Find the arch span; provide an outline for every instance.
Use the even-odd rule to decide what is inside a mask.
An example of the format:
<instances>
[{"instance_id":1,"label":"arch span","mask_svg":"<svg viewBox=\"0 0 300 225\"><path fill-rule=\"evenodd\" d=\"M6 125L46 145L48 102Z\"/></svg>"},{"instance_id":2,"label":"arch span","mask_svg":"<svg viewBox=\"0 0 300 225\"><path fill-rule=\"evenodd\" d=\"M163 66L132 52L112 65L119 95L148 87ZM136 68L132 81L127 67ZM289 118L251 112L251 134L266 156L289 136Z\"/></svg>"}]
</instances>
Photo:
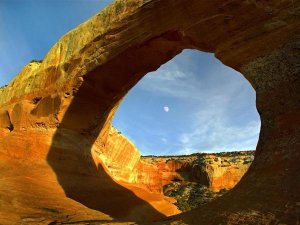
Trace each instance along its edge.
<instances>
[{"instance_id":1,"label":"arch span","mask_svg":"<svg viewBox=\"0 0 300 225\"><path fill-rule=\"evenodd\" d=\"M26 66L12 83L0 90L1 124L7 124L5 115L9 115L10 121L14 128L11 133L6 125L1 127L2 142L0 146L1 156L10 166L16 163L16 158L26 159L26 163L49 172L45 159L55 173L47 172L46 180L52 180L55 175L66 196L92 208L117 218L132 218L128 208L118 208L114 211L103 209L104 204L89 196L91 183L70 180L70 173L79 176L97 176L99 154L103 162L112 156L106 146L112 117L119 103L131 87L148 72L155 70L185 48L191 48L214 53L223 63L239 71L250 81L257 93L257 107L261 117L262 125L260 137L254 162L239 184L228 194L216 201L199 209L178 216L170 217L170 221L183 221L188 224L263 224L278 223L295 224L299 222L300 180L298 173L300 124L299 85L299 30L299 1L223 1L174 0L170 1L156 0L118 0L98 14L61 38L48 53L42 63L35 62ZM67 213L68 206L81 208L69 199L61 199L59 213ZM54 200L45 202L38 194L39 211L45 205L54 204ZM6 184L23 189L19 184L29 180L22 178ZM143 204L124 193L124 201L131 200L136 207ZM53 211L45 210L40 213L53 219ZM29 196L21 196L16 200L24 205ZM160 216L148 206L143 207L155 217ZM102 183L91 191L96 197ZM16 210L17 214L26 212L26 207ZM33 189L33 193L39 193L42 189ZM107 192L102 190L101 195L105 196ZM49 192L48 199L55 195ZM31 170L27 166L23 173ZM84 213L77 217L84 218ZM38 141L33 144L32 138ZM19 173L13 169L11 173ZM88 214L93 219L93 213Z\"/></svg>"}]
</instances>

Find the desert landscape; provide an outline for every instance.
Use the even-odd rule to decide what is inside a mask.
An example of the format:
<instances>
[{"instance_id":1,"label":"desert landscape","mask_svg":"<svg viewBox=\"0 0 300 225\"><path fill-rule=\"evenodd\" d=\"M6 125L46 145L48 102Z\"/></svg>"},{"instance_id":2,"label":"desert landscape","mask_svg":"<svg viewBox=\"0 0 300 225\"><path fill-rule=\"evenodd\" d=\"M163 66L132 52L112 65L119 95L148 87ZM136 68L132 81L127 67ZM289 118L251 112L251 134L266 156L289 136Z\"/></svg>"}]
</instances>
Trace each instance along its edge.
<instances>
[{"instance_id":1,"label":"desert landscape","mask_svg":"<svg viewBox=\"0 0 300 225\"><path fill-rule=\"evenodd\" d=\"M98 13L61 37L42 60L34 60L27 64L10 83L0 88L0 225L17 224L102 224L119 225L123 224L210 225L237 225L241 224L256 225L300 225L300 178L299 174L300 142L300 0L268 1L251 1L147 0L117 0ZM147 73L155 70L185 49L191 49L213 53L224 64L238 71L250 82L256 93L256 105L262 123L257 149L239 149L235 152L207 153L195 153L190 155L142 156L136 146L112 124L113 117L125 96Z\"/></svg>"}]
</instances>

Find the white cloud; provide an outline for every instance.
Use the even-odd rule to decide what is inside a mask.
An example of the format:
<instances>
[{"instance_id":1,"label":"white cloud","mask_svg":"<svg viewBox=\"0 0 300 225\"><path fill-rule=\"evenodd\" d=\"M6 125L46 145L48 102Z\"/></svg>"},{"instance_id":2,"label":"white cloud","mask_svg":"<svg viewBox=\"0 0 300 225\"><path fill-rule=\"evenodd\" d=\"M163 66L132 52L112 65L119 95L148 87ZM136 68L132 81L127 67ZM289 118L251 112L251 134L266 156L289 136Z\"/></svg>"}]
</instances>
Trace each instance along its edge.
<instances>
[{"instance_id":1,"label":"white cloud","mask_svg":"<svg viewBox=\"0 0 300 225\"><path fill-rule=\"evenodd\" d=\"M168 142L168 140L166 138L162 137L160 139L162 143L167 144Z\"/></svg>"},{"instance_id":2,"label":"white cloud","mask_svg":"<svg viewBox=\"0 0 300 225\"><path fill-rule=\"evenodd\" d=\"M190 154L194 152L228 151L239 150L255 149L260 128L260 121L244 117L245 121L238 123L235 117L239 116L238 112L245 113L245 108L243 108L243 102L247 102L249 107L249 97L255 96L252 88L246 80L239 74L233 70L220 64L216 65L213 71L205 71L210 74L198 74L192 73L189 69L179 68L175 63L148 75L140 84L140 88L151 91L155 94L163 94L187 100L193 101L194 105L199 105L199 109L193 115L189 115L191 118L190 130L179 135L179 145L177 149L178 154ZM168 111L165 106L163 110Z\"/></svg>"},{"instance_id":3,"label":"white cloud","mask_svg":"<svg viewBox=\"0 0 300 225\"><path fill-rule=\"evenodd\" d=\"M137 86L142 89L148 91L153 92L153 94L166 95L181 98L185 98L196 97L192 94L197 92L197 88L201 85L193 73L187 73L183 72L179 69L177 65L172 65L167 68L163 68L156 71L148 74L141 80Z\"/></svg>"},{"instance_id":4,"label":"white cloud","mask_svg":"<svg viewBox=\"0 0 300 225\"><path fill-rule=\"evenodd\" d=\"M181 144L182 151L186 151L186 149L194 149L194 152L213 151L223 151L246 150L255 150L256 146L257 138L259 134L260 128L260 121L250 121L247 123L240 126L233 124L228 124L226 113L222 112L224 110L217 110L213 107L199 112L194 118L195 123L190 132L186 132L181 134L179 138L179 141Z\"/></svg>"},{"instance_id":5,"label":"white cloud","mask_svg":"<svg viewBox=\"0 0 300 225\"><path fill-rule=\"evenodd\" d=\"M183 147L185 148L179 149L181 150L176 153L179 155L189 155L196 152L200 152L196 149L191 148L187 147Z\"/></svg>"},{"instance_id":6,"label":"white cloud","mask_svg":"<svg viewBox=\"0 0 300 225\"><path fill-rule=\"evenodd\" d=\"M158 70L147 75L137 86L140 90L150 92L155 95L168 97L172 97L175 104L179 102L185 107L189 107L189 109L180 110L180 104L176 106L179 110L174 111L174 115L179 112L189 112L184 114L185 118L184 131L178 129L177 139L173 137L167 141L170 143L162 149L157 148L153 149L147 148L145 142L143 148L145 152L158 152L161 154L190 154L194 152L205 152L209 153L217 151L226 151L255 149L260 129L260 123L258 115L251 107L255 107L255 94L250 84L239 74L235 71L219 63L212 64L202 70L200 63L193 69L190 68L191 63L193 59L186 59L185 57L186 62L179 64L171 62L167 67L164 65ZM155 130L142 127L141 130L145 129L143 133L155 134L167 132L174 132L173 127L168 130ZM164 106L164 112L169 111L169 106ZM207 64L201 64L205 67Z\"/></svg>"},{"instance_id":7,"label":"white cloud","mask_svg":"<svg viewBox=\"0 0 300 225\"><path fill-rule=\"evenodd\" d=\"M177 148L178 154L190 154L193 152L203 151L207 152L216 151L226 151L255 149L260 128L260 120L245 118L245 120L239 124L236 120L238 109L243 103L249 101L249 96L255 96L252 88L245 79L230 68L216 66L216 70L210 72L209 76L204 77L209 81L199 78L200 74L195 74L191 72L186 73L182 72L178 66L174 65L150 75L140 87L155 92L194 101L195 107L198 106L198 110L191 116L190 131L182 133L179 137L180 144ZM240 110L244 113L244 107Z\"/></svg>"}]
</instances>

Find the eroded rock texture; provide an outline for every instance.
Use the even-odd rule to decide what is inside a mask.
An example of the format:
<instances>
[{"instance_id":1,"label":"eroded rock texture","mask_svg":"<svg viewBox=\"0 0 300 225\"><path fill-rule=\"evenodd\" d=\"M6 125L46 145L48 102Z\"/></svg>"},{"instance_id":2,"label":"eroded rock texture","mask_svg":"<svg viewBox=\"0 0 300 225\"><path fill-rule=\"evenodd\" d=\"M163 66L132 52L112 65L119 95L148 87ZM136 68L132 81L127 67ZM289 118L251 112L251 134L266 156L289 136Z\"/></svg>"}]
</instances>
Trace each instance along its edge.
<instances>
[{"instance_id":1,"label":"eroded rock texture","mask_svg":"<svg viewBox=\"0 0 300 225\"><path fill-rule=\"evenodd\" d=\"M160 157L154 156L146 156L142 157L134 145L123 135L116 128L112 127L109 133L106 147L109 151L105 154L98 154L102 156L101 160L115 180L136 185L137 186L148 189L153 192L162 193L164 186L175 181L179 181L196 182L207 187L212 191L217 192L223 189L231 189L237 184L248 169L254 158L254 151L248 151L233 152L213 154L197 154L182 156L164 156Z\"/></svg>"},{"instance_id":2,"label":"eroded rock texture","mask_svg":"<svg viewBox=\"0 0 300 225\"><path fill-rule=\"evenodd\" d=\"M219 199L196 210L176 216L162 222L167 224L297 224L300 220L300 178L299 174L300 146L300 97L299 93L300 49L300 1L281 0L261 1L248 0L236 1L218 0L214 1L184 0L118 0L104 10L62 37L47 54L42 63L36 62L27 65L7 87L0 89L0 169L1 223L6 224L37 222L41 224L86 220L102 223L116 219L149 222L166 214L172 214L159 196L152 197L133 188L133 192L111 179L101 161L113 155L107 146L112 117L119 103L126 94L146 73L156 69L186 48L191 48L214 53L223 63L241 72L257 91L257 107L261 116L262 126L255 160L241 182L231 191Z\"/></svg>"},{"instance_id":3,"label":"eroded rock texture","mask_svg":"<svg viewBox=\"0 0 300 225\"><path fill-rule=\"evenodd\" d=\"M234 152L211 154L197 154L182 156L146 157L142 157L142 162L153 165L154 169L158 170L158 175L152 182L157 184L156 186L156 190L161 191L163 186L172 182L195 182L208 188L213 191L217 192L223 189L231 189L237 184L248 169L254 158L254 151L241 151L239 152ZM140 180L141 183L146 181Z\"/></svg>"}]
</instances>

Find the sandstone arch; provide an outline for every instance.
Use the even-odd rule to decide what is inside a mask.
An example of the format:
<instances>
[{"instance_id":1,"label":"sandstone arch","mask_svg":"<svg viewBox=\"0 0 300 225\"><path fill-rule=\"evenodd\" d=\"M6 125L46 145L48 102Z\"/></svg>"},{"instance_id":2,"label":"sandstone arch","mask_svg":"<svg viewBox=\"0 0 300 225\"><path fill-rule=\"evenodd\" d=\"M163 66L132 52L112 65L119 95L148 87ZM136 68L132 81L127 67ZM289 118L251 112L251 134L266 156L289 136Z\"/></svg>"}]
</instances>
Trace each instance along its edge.
<instances>
[{"instance_id":1,"label":"sandstone arch","mask_svg":"<svg viewBox=\"0 0 300 225\"><path fill-rule=\"evenodd\" d=\"M65 172L81 174L82 176L93 175L100 158L105 162L112 156L106 146L112 116L120 101L131 87L148 72L153 71L184 49L189 48L212 52L225 64L239 71L250 81L257 94L257 107L261 117L262 127L255 160L249 171L235 189L219 200L203 208L170 218L170 222L174 220L190 224L263 224L278 223L295 224L300 221L300 178L298 174L300 123L299 69L300 45L299 33L300 22L299 17L300 1L231 1L137 0L124 1L118 0L98 14L65 35L49 52L42 63L35 62L27 65L15 79L6 87L0 90L0 110L8 116L14 128L11 133L7 128L7 121L0 120L2 141L0 147L4 168L20 163L18 159L25 159L33 168L41 163L44 172L50 169L42 163L47 160L67 196L80 202L87 197L84 192L85 186L73 193L73 186L66 182ZM22 205L15 213L11 212L11 218L17 218L20 213L29 214ZM60 207L79 207L69 200L63 199ZM92 218L99 216L92 211L79 216L82 220L85 216ZM98 203L87 202L88 207L100 210ZM21 188L17 179L5 184ZM49 205L39 198L39 205ZM59 220L63 220L62 216L65 212L56 216ZM26 196L21 195L22 203L26 202ZM54 215L47 212L44 216L50 218ZM32 137L37 141L32 143ZM124 164L130 163L126 159ZM12 170L14 176L17 171ZM78 197L78 193L84 194Z\"/></svg>"}]
</instances>

